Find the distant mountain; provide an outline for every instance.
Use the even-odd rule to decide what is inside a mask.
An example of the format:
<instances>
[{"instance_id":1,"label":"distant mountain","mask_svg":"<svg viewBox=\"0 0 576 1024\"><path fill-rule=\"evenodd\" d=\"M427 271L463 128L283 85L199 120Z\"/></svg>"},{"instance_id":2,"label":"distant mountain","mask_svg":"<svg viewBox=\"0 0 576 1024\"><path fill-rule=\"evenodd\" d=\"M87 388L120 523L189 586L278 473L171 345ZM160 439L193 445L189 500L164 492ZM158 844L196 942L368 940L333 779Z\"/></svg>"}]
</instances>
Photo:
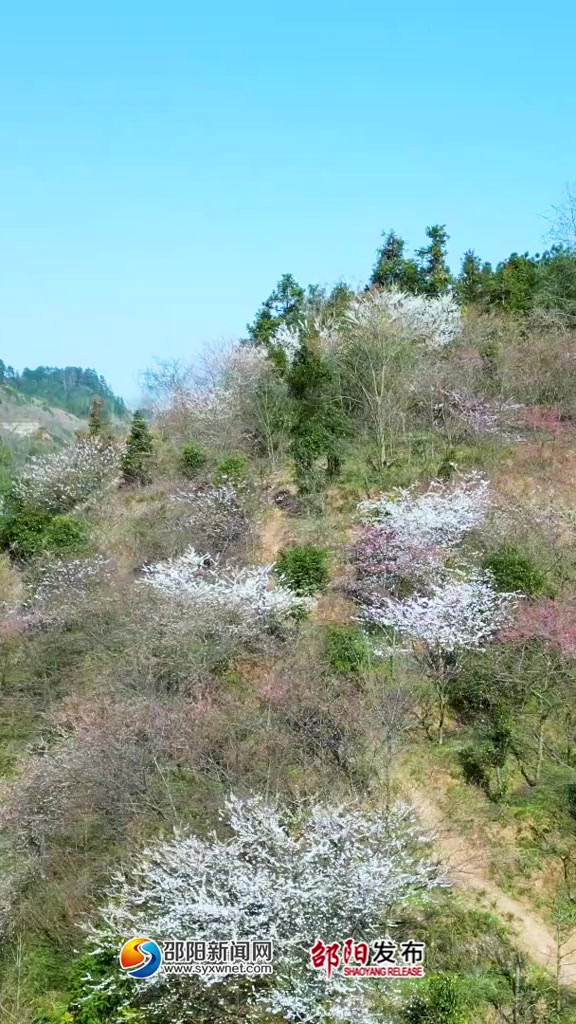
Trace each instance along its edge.
<instances>
[{"instance_id":1,"label":"distant mountain","mask_svg":"<svg viewBox=\"0 0 576 1024\"><path fill-rule=\"evenodd\" d=\"M33 399L64 410L80 419L88 417L94 397L102 401L102 411L105 416L124 418L128 411L122 398L115 395L103 376L99 376L95 370L76 367L67 367L63 368L40 366L35 369L25 368L20 374L0 360L0 385L14 390L29 399Z\"/></svg>"}]
</instances>

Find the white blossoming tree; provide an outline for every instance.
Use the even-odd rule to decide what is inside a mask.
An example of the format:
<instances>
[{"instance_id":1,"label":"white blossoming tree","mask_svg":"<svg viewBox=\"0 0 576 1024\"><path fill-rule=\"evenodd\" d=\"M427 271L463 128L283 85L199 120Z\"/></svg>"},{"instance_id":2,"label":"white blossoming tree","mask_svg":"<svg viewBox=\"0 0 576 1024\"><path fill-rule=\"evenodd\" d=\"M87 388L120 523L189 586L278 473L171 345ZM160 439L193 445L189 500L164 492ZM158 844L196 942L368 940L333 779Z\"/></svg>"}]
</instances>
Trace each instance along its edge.
<instances>
[{"instance_id":1,"label":"white blossoming tree","mask_svg":"<svg viewBox=\"0 0 576 1024\"><path fill-rule=\"evenodd\" d=\"M357 508L364 522L383 522L393 528L398 539L405 545L434 545L449 547L462 540L465 534L481 526L487 517L490 506L489 482L476 472L463 477L454 485L436 480L432 482L424 493L419 495L415 489L398 489L391 494L361 502Z\"/></svg>"},{"instance_id":2,"label":"white blossoming tree","mask_svg":"<svg viewBox=\"0 0 576 1024\"><path fill-rule=\"evenodd\" d=\"M355 325L365 326L379 318L397 324L416 340L423 342L426 346L433 349L442 348L458 339L462 329L461 311L454 297L449 293L434 297L408 294L396 288L380 291L373 291L360 295L351 305L348 312L348 321Z\"/></svg>"},{"instance_id":3,"label":"white blossoming tree","mask_svg":"<svg viewBox=\"0 0 576 1024\"><path fill-rule=\"evenodd\" d=\"M118 476L121 451L97 438L89 438L56 452L32 458L26 465L13 486L12 497L20 502L51 514L70 511L101 494Z\"/></svg>"},{"instance_id":4,"label":"white blossoming tree","mask_svg":"<svg viewBox=\"0 0 576 1024\"><path fill-rule=\"evenodd\" d=\"M118 875L90 939L95 965L100 956L114 954L128 935L148 935L158 940L176 938L210 941L271 939L274 944L274 973L247 981L233 975L205 980L194 978L164 980L161 974L125 992L117 969L103 978L100 970L89 971L87 1003L92 989L96 996L117 997L119 1004L142 1004L167 1020L180 1020L183 1008L192 1002L200 1014L214 1000L220 1011L229 999L235 1006L234 1019L262 1020L262 1014L272 1013L285 1020L320 1024L328 1018L382 1024L382 1017L372 1009L370 984L336 974L329 980L311 967L310 950L317 940L342 941L350 935L369 942L388 933L402 904L429 900L444 880L441 870L425 857L424 838L410 810L401 804L384 814L351 807L312 806L308 816L293 816L276 803L270 804L259 798L239 799L232 796L226 804L224 816L230 835L203 840L187 833L145 849L128 872Z\"/></svg>"},{"instance_id":5,"label":"white blossoming tree","mask_svg":"<svg viewBox=\"0 0 576 1024\"><path fill-rule=\"evenodd\" d=\"M143 581L161 594L175 600L183 601L213 615L229 616L230 628L248 637L256 629L308 611L314 606L314 600L296 594L291 590L274 580L272 564L250 568L218 567L208 554L200 554L191 547L179 557L144 567Z\"/></svg>"}]
</instances>

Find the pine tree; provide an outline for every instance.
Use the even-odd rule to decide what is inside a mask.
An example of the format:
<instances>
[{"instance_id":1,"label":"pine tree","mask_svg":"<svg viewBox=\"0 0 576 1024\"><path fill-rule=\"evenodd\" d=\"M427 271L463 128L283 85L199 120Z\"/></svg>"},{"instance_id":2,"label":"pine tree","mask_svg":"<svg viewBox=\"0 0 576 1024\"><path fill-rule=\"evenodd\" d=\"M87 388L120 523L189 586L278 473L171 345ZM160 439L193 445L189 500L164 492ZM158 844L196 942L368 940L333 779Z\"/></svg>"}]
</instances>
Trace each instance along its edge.
<instances>
[{"instance_id":1,"label":"pine tree","mask_svg":"<svg viewBox=\"0 0 576 1024\"><path fill-rule=\"evenodd\" d=\"M384 241L377 254L377 260L372 272L369 284L373 287L387 288L394 287L410 293L417 293L422 290L421 272L415 261L404 257L405 241L392 230L383 235Z\"/></svg>"},{"instance_id":2,"label":"pine tree","mask_svg":"<svg viewBox=\"0 0 576 1024\"><path fill-rule=\"evenodd\" d=\"M152 435L144 417L140 411L136 411L133 416L131 429L127 439L125 452L122 461L123 481L127 484L144 484L150 481L150 463L153 450L153 440Z\"/></svg>"},{"instance_id":3,"label":"pine tree","mask_svg":"<svg viewBox=\"0 0 576 1024\"><path fill-rule=\"evenodd\" d=\"M291 431L291 452L295 462L297 479L301 493L313 490L320 482L315 465L318 459L326 458L326 479L333 479L340 472L342 446L348 427L331 368L319 350L316 337L303 339L291 365L288 377L289 392L293 401L293 411Z\"/></svg>"},{"instance_id":4,"label":"pine tree","mask_svg":"<svg viewBox=\"0 0 576 1024\"><path fill-rule=\"evenodd\" d=\"M103 428L102 411L103 403L101 399L95 397L92 401L88 424L88 435L91 437L101 437L103 432Z\"/></svg>"},{"instance_id":5,"label":"pine tree","mask_svg":"<svg viewBox=\"0 0 576 1024\"><path fill-rule=\"evenodd\" d=\"M447 291L452 283L452 276L447 263L447 244L449 236L444 225L434 225L426 228L426 235L430 241L429 245L418 250L417 255L420 265L422 280L422 291L429 296L437 296Z\"/></svg>"}]
</instances>

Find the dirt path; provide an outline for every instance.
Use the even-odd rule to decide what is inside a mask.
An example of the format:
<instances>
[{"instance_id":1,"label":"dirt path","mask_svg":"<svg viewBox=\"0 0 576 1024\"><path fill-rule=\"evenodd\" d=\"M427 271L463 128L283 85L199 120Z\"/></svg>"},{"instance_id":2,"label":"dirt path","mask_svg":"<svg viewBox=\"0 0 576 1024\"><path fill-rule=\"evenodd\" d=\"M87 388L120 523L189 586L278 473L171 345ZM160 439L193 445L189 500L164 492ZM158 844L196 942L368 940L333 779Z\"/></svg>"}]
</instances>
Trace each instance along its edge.
<instances>
[{"instance_id":1,"label":"dirt path","mask_svg":"<svg viewBox=\"0 0 576 1024\"><path fill-rule=\"evenodd\" d=\"M515 932L518 946L534 961L556 975L557 969L557 946L553 928L522 902L507 895L493 882L489 879L485 852L457 833L439 808L423 790L413 789L406 793L424 825L434 833L436 848L455 886L465 891L477 893L484 904L510 923ZM563 985L576 986L576 934L561 947L562 963L560 969L560 980Z\"/></svg>"},{"instance_id":2,"label":"dirt path","mask_svg":"<svg viewBox=\"0 0 576 1024\"><path fill-rule=\"evenodd\" d=\"M269 514L265 520L260 531L259 538L259 545L260 557L265 564L269 564L275 561L279 550L283 546L287 536L287 517L284 511L276 506L272 506Z\"/></svg>"}]
</instances>

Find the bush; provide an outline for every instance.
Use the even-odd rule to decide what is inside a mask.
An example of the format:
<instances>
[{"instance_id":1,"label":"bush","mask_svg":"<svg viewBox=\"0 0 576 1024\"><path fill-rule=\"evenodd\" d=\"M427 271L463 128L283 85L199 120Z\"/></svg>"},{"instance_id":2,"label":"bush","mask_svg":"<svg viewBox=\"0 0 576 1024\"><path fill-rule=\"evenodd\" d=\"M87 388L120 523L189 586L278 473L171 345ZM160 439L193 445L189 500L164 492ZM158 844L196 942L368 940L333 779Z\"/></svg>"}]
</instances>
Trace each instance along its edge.
<instances>
[{"instance_id":1,"label":"bush","mask_svg":"<svg viewBox=\"0 0 576 1024\"><path fill-rule=\"evenodd\" d=\"M246 480L248 473L248 461L246 457L241 455L229 455L220 460L216 468L215 481L217 483L229 482L237 486Z\"/></svg>"},{"instance_id":2,"label":"bush","mask_svg":"<svg viewBox=\"0 0 576 1024\"><path fill-rule=\"evenodd\" d=\"M466 1024L470 1019L468 1012L466 993L462 979L446 974L438 974L427 979L422 986L423 991L418 994L410 1003L405 1013L404 1020L409 1024Z\"/></svg>"},{"instance_id":3,"label":"bush","mask_svg":"<svg viewBox=\"0 0 576 1024\"><path fill-rule=\"evenodd\" d=\"M326 659L334 672L346 674L359 672L369 664L369 650L365 637L359 627L348 625L333 625L327 627L325 634L325 642L324 651Z\"/></svg>"},{"instance_id":4,"label":"bush","mask_svg":"<svg viewBox=\"0 0 576 1024\"><path fill-rule=\"evenodd\" d=\"M52 518L45 529L43 546L45 550L58 554L65 554L79 553L87 548L89 537L88 524L83 520L72 515L62 514Z\"/></svg>"},{"instance_id":5,"label":"bush","mask_svg":"<svg viewBox=\"0 0 576 1024\"><path fill-rule=\"evenodd\" d=\"M328 554L325 549L311 545L301 545L280 551L275 568L276 573L288 587L298 594L308 595L324 591L330 577L328 566Z\"/></svg>"},{"instance_id":6,"label":"bush","mask_svg":"<svg viewBox=\"0 0 576 1024\"><path fill-rule=\"evenodd\" d=\"M183 474L189 478L194 477L197 473L205 464L207 460L206 456L196 444L190 442L183 446L181 454L181 466Z\"/></svg>"},{"instance_id":7,"label":"bush","mask_svg":"<svg viewBox=\"0 0 576 1024\"><path fill-rule=\"evenodd\" d=\"M524 554L515 547L507 545L502 547L487 557L484 562L484 568L490 571L494 579L497 589L509 592L514 591L523 593L532 596L545 592L547 588L545 575L529 556Z\"/></svg>"},{"instance_id":8,"label":"bush","mask_svg":"<svg viewBox=\"0 0 576 1024\"><path fill-rule=\"evenodd\" d=\"M11 551L18 558L26 560L43 551L58 553L76 553L86 548L89 534L86 522L70 514L60 514L55 516L23 504L13 504L4 521L0 534L0 546Z\"/></svg>"}]
</instances>

